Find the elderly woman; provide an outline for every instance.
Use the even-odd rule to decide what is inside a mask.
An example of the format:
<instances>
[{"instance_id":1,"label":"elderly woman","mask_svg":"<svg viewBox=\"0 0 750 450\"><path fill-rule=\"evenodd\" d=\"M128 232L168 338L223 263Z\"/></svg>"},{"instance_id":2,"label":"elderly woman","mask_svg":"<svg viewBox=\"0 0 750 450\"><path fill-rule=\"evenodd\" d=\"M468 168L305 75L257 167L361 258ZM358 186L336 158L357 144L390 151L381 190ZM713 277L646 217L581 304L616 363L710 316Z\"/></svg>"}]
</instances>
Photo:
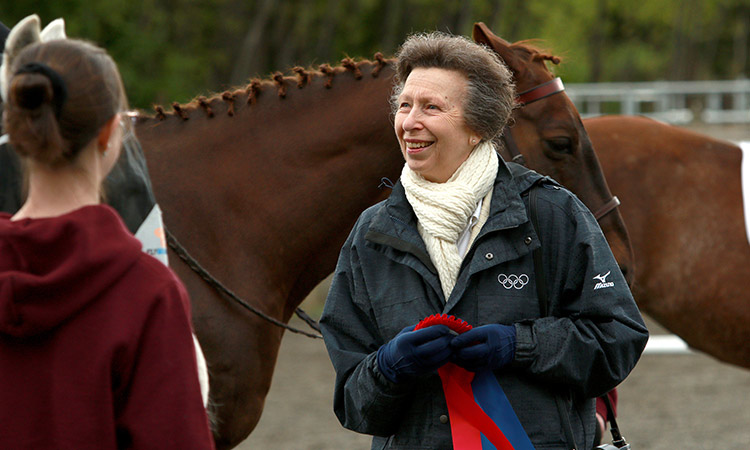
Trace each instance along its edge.
<instances>
[{"instance_id":1,"label":"elderly woman","mask_svg":"<svg viewBox=\"0 0 750 450\"><path fill-rule=\"evenodd\" d=\"M542 177L517 165L502 162L493 143L510 118L515 96L509 71L495 54L465 38L434 33L410 37L399 50L395 92L393 96L394 126L406 163L389 199L364 211L343 247L321 321L327 348L337 374L333 409L344 427L374 436L371 448L448 449L461 442L453 427L458 418L448 404L437 369L451 364L477 374L487 373L499 383L525 433L526 448L565 449L573 439L582 448L591 448L595 434L594 397L610 390L629 374L645 345L648 334L623 277L593 216L577 198L548 179L537 189L539 229L535 231L528 214L528 190ZM533 250L539 247L541 238L550 314L542 317L536 290ZM474 328L458 336L442 324L414 330L423 317L446 313L464 320ZM606 289L595 289L597 275L609 272Z\"/></svg>"}]
</instances>

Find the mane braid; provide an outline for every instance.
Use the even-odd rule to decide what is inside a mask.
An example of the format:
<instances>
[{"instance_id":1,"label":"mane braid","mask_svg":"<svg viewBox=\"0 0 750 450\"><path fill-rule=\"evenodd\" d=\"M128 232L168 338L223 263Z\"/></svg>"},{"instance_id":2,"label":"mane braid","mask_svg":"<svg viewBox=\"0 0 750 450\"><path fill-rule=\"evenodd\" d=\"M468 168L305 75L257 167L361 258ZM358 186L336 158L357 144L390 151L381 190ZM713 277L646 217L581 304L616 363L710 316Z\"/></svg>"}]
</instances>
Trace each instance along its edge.
<instances>
[{"instance_id":1,"label":"mane braid","mask_svg":"<svg viewBox=\"0 0 750 450\"><path fill-rule=\"evenodd\" d=\"M261 81L257 79L253 79L250 83L246 88L246 92L248 96L247 100L247 104L250 105L254 103L257 99L258 94L259 96L261 85Z\"/></svg>"},{"instance_id":2,"label":"mane braid","mask_svg":"<svg viewBox=\"0 0 750 450\"><path fill-rule=\"evenodd\" d=\"M212 109L205 96L199 96L198 99L199 104L205 111L208 117L210 118L214 117L214 113Z\"/></svg>"},{"instance_id":3,"label":"mane braid","mask_svg":"<svg viewBox=\"0 0 750 450\"><path fill-rule=\"evenodd\" d=\"M172 106L172 107L176 114L184 121L188 120L189 118L188 114L187 113L183 107L178 103L173 101Z\"/></svg>"},{"instance_id":4,"label":"mane braid","mask_svg":"<svg viewBox=\"0 0 750 450\"><path fill-rule=\"evenodd\" d=\"M348 57L342 60L342 66L353 73L355 77L355 79L359 80L362 78L362 74L359 68L353 59L349 57Z\"/></svg>"},{"instance_id":5,"label":"mane braid","mask_svg":"<svg viewBox=\"0 0 750 450\"><path fill-rule=\"evenodd\" d=\"M161 105L155 105L154 108L156 115L157 118L161 121L165 120L166 118L166 113Z\"/></svg>"},{"instance_id":6,"label":"mane braid","mask_svg":"<svg viewBox=\"0 0 750 450\"><path fill-rule=\"evenodd\" d=\"M370 74L373 78L377 78L384 68L393 63L392 59L386 59L381 52L376 52L372 60L355 61L352 57L343 58L339 66L333 67L329 63L321 64L317 70L297 66L290 69L294 76L286 76L281 72L275 72L267 79L253 79L243 88L236 88L232 91L226 91L220 94L215 94L208 98L204 96L198 96L188 104L182 105L176 102L171 103L172 111L167 113L162 106L154 104L155 118L162 121L166 119L168 115L173 115L185 121L189 119L189 112L199 108L203 110L207 117L211 118L215 116L213 101L222 100L227 103L227 115L234 116L237 97L245 94L247 106L256 103L264 88L275 87L278 97L283 99L287 96L289 83L295 83L300 89L312 84L315 77L325 77L324 87L328 89L332 89L333 79L337 74L346 73L351 73L355 80L361 80L364 76L361 69L362 65L369 64L372 68Z\"/></svg>"},{"instance_id":7,"label":"mane braid","mask_svg":"<svg viewBox=\"0 0 750 450\"><path fill-rule=\"evenodd\" d=\"M373 77L378 77L380 72L388 63L384 56L381 52L377 52L376 54L375 52L374 58L376 61L376 67L373 69L372 74Z\"/></svg>"},{"instance_id":8,"label":"mane braid","mask_svg":"<svg viewBox=\"0 0 750 450\"><path fill-rule=\"evenodd\" d=\"M320 65L319 70L328 77L328 78L325 84L325 87L329 89L332 87L332 83L334 74L334 70L333 69L328 63Z\"/></svg>"},{"instance_id":9,"label":"mane braid","mask_svg":"<svg viewBox=\"0 0 750 450\"><path fill-rule=\"evenodd\" d=\"M273 76L273 80L276 85L277 85L278 89L277 93L280 98L285 98L286 96L286 87L284 83L284 75L280 72L275 72Z\"/></svg>"},{"instance_id":10,"label":"mane braid","mask_svg":"<svg viewBox=\"0 0 750 450\"><path fill-rule=\"evenodd\" d=\"M301 89L312 81L312 74L304 69L303 67L298 66L291 69L296 73L298 77L298 82L297 86Z\"/></svg>"},{"instance_id":11,"label":"mane braid","mask_svg":"<svg viewBox=\"0 0 750 450\"><path fill-rule=\"evenodd\" d=\"M537 60L543 60L550 61L554 64L557 65L561 62L561 58L550 54L545 54L539 53L535 55L534 54L534 59Z\"/></svg>"},{"instance_id":12,"label":"mane braid","mask_svg":"<svg viewBox=\"0 0 750 450\"><path fill-rule=\"evenodd\" d=\"M222 98L227 104L227 113L230 117L234 115L234 96L231 92L227 91L226 91L222 94Z\"/></svg>"},{"instance_id":13,"label":"mane braid","mask_svg":"<svg viewBox=\"0 0 750 450\"><path fill-rule=\"evenodd\" d=\"M562 59L545 51L540 49L531 43L536 40L524 40L511 44L511 47L525 51L529 54L529 60L533 62L543 61L549 61L556 65L560 63Z\"/></svg>"}]
</instances>

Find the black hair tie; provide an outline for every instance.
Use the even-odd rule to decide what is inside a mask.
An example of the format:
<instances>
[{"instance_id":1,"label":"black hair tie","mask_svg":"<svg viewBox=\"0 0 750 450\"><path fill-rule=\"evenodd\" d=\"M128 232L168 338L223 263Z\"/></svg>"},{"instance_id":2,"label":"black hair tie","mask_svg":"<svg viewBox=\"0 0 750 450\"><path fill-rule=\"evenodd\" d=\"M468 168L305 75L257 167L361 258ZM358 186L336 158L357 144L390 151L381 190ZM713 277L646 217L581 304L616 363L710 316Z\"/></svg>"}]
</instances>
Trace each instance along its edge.
<instances>
[{"instance_id":1,"label":"black hair tie","mask_svg":"<svg viewBox=\"0 0 750 450\"><path fill-rule=\"evenodd\" d=\"M15 75L27 73L34 73L44 75L50 80L52 87L54 96L53 100L53 104L56 116L59 119L63 106L67 98L67 88L65 82L60 75L60 74L46 64L39 62L32 62L24 65L15 72Z\"/></svg>"}]
</instances>

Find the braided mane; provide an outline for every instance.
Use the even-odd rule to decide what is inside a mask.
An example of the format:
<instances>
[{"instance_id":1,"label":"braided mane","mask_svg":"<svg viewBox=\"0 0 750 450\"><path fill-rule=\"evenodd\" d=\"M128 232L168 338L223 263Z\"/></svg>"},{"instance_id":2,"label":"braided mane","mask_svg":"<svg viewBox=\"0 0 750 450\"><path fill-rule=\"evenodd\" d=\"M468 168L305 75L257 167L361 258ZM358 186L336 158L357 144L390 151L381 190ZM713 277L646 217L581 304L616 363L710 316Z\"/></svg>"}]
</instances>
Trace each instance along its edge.
<instances>
[{"instance_id":1,"label":"braided mane","mask_svg":"<svg viewBox=\"0 0 750 450\"><path fill-rule=\"evenodd\" d=\"M211 105L219 99L227 104L227 115L234 116L235 105L239 105L243 102L248 105L254 104L259 96L274 88L279 98L285 98L288 93L288 87L296 85L300 90L312 83L315 78L326 77L325 88L333 88L334 77L343 73L351 73L357 81L363 78L361 67L366 65L375 66L370 73L373 78L377 77L384 67L392 63L393 59L386 59L380 51L374 55L373 60L366 60L356 61L350 57L344 58L338 66L333 67L328 64L322 64L316 69L312 68L308 69L298 66L291 69L294 75L285 75L280 72L275 72L267 79L253 79L245 86L240 88L236 87L221 93L217 93L209 97L198 96L185 105L174 101L171 105L172 111L167 111L160 105L153 106L155 113L152 117L164 120L169 116L179 117L183 120L188 120L190 112L200 109L210 118L215 115Z\"/></svg>"},{"instance_id":2,"label":"braided mane","mask_svg":"<svg viewBox=\"0 0 750 450\"><path fill-rule=\"evenodd\" d=\"M549 61L556 66L562 62L562 58L554 55L545 50L536 47L533 43L538 42L538 40L524 40L511 44L510 47L515 50L520 50L528 55L526 59L530 62L540 62L549 70L545 62Z\"/></svg>"}]
</instances>

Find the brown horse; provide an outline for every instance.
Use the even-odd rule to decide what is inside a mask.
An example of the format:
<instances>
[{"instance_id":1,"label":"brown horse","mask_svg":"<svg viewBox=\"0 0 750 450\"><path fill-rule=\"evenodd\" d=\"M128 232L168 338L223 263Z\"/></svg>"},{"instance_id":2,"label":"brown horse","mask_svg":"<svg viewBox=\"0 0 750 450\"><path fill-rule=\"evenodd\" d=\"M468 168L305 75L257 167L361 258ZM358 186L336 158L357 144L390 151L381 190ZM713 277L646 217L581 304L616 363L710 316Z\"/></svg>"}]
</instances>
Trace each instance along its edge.
<instances>
[{"instance_id":1,"label":"brown horse","mask_svg":"<svg viewBox=\"0 0 750 450\"><path fill-rule=\"evenodd\" d=\"M342 66L332 68L326 65L313 72L297 68L295 78L276 74L271 81L254 81L245 89L197 99L185 106L175 105L169 114L160 109L155 117L139 116L136 130L146 153L156 196L163 210L166 225L201 264L227 286L268 315L285 323L312 288L334 269L338 252L360 211L390 194L382 185L381 178L398 179L403 162L388 114L393 71L390 62L377 57L375 62L345 60ZM218 448L231 448L250 434L259 419L270 384L283 330L221 297L171 253L171 264L191 292L195 329L204 350L211 374L211 397ZM611 197L576 109L566 95L557 93L517 110L512 135L523 149L530 166L551 175L572 189L593 209L611 202ZM512 69L520 92L555 81L544 62L556 59L522 44L511 45L495 36L481 23L475 27L474 38L496 50ZM601 221L625 269L630 265L629 242L620 216L615 210Z\"/></svg>"},{"instance_id":2,"label":"brown horse","mask_svg":"<svg viewBox=\"0 0 750 450\"><path fill-rule=\"evenodd\" d=\"M630 234L636 265L635 281L631 287L641 309L692 346L726 362L750 369L750 309L746 303L750 298L750 246L746 235L740 175L742 152L737 145L642 117L605 116L585 120L584 124L594 144L609 184L623 200L622 213Z\"/></svg>"}]
</instances>

